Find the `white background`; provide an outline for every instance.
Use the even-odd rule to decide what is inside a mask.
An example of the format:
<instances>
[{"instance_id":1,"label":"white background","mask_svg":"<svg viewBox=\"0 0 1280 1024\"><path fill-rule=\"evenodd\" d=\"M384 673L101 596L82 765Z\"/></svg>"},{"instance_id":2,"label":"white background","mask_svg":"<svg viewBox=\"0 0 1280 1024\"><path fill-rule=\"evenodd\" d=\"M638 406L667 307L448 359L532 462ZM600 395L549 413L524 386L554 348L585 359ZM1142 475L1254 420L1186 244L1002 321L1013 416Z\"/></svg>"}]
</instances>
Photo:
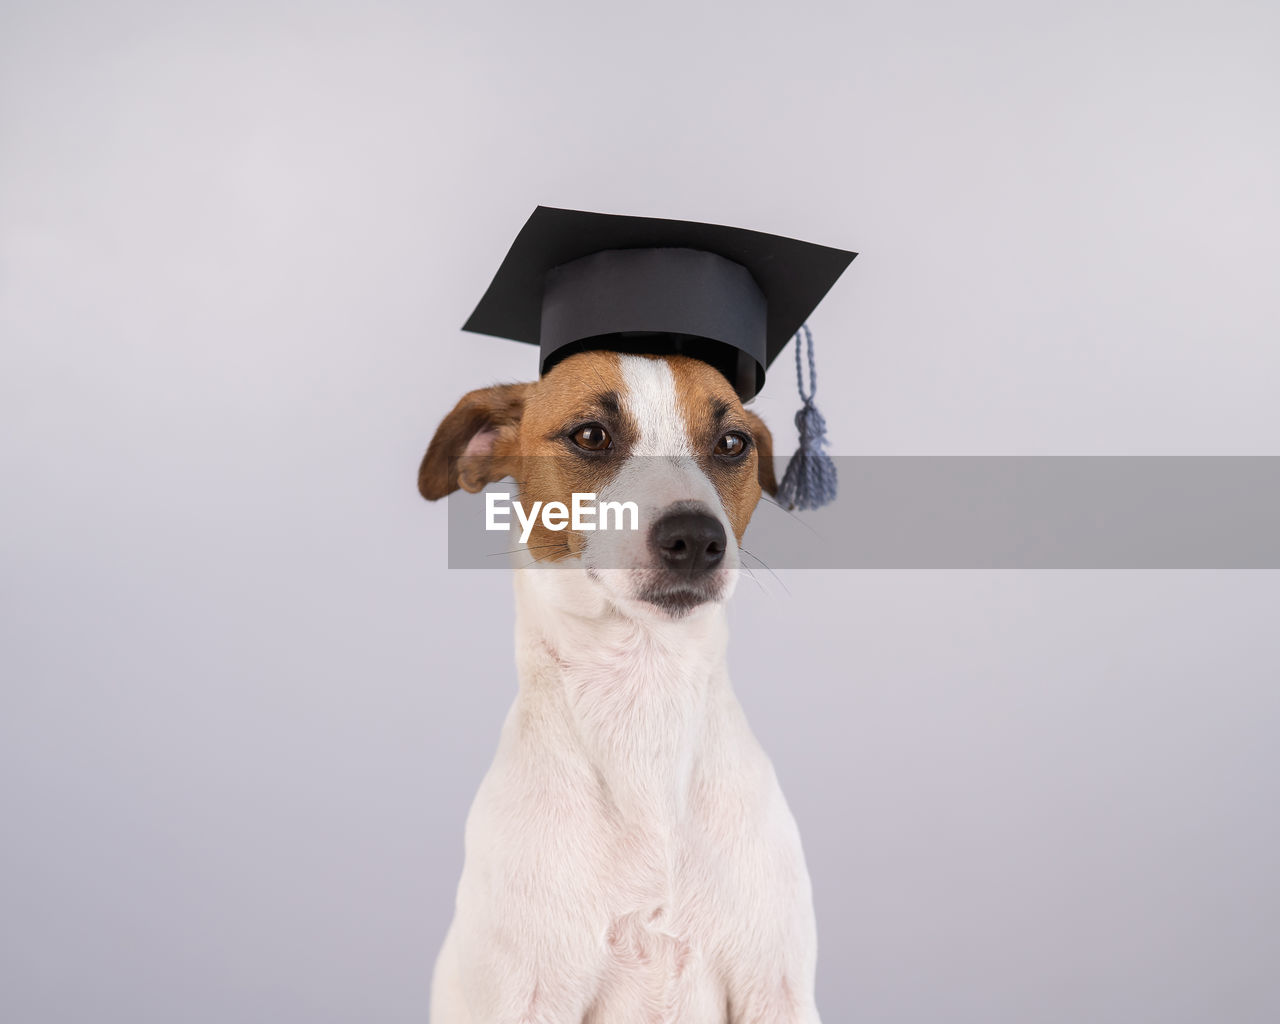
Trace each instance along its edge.
<instances>
[{"instance_id":1,"label":"white background","mask_svg":"<svg viewBox=\"0 0 1280 1024\"><path fill-rule=\"evenodd\" d=\"M862 254L814 316L823 406L837 454L1280 454L1280 114L1280 17L1271 3L1087 3L1068 4L236 4L4 3L0 25L0 1019L27 1022L423 1022L431 964L451 911L465 814L514 691L509 578L445 570L445 510L416 496L416 464L437 421L465 389L533 374L533 349L458 331L535 204L730 223L857 250ZM1270 1022L1279 1018L1280 580L1275 573L851 573L767 573L735 599L732 656L736 684L798 815L814 880L820 931L819 1003L828 1022ZM787 452L795 442L788 350L757 404Z\"/></svg>"}]
</instances>

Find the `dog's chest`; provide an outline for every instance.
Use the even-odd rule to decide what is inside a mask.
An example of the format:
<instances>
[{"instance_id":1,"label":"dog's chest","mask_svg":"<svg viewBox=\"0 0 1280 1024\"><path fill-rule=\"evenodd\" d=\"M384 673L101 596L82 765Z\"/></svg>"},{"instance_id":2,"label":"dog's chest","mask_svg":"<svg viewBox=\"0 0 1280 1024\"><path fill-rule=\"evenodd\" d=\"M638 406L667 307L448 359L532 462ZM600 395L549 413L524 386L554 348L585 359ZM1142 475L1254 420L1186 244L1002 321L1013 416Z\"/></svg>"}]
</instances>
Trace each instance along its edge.
<instances>
[{"instance_id":1,"label":"dog's chest","mask_svg":"<svg viewBox=\"0 0 1280 1024\"><path fill-rule=\"evenodd\" d=\"M712 1020L724 997L713 962L717 931L709 873L714 868L699 829L693 821L678 824L618 829L609 855L617 870L608 872L608 890L603 894L608 911L606 976L598 999L599 1021L627 1020L656 1021L689 1019Z\"/></svg>"}]
</instances>

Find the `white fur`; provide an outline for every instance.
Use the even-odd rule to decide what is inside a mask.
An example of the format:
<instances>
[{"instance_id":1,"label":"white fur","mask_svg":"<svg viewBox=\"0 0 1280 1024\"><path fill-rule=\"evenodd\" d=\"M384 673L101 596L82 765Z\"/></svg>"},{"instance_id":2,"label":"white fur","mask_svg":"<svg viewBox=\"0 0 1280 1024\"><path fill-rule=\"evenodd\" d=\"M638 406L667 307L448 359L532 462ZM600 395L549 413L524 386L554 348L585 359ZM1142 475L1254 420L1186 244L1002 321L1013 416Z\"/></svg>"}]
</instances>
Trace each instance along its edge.
<instances>
[{"instance_id":1,"label":"white fur","mask_svg":"<svg viewBox=\"0 0 1280 1024\"><path fill-rule=\"evenodd\" d=\"M636 564L588 571L600 533L573 566L518 563L515 575L518 694L466 825L466 856L454 918L435 968L431 1020L441 1024L818 1024L813 995L816 942L809 881L797 831L771 767L732 692L726 668L727 629L722 599L675 621L631 596L642 553L638 541L628 555ZM658 360L624 357L625 404L642 435L614 484L620 490L643 486L653 510L678 501L704 504L725 523L730 545L724 596L737 572L736 548L714 488L692 459L668 365Z\"/></svg>"},{"instance_id":2,"label":"white fur","mask_svg":"<svg viewBox=\"0 0 1280 1024\"><path fill-rule=\"evenodd\" d=\"M639 429L639 437L632 451L633 456L690 456L694 454L684 426L679 404L674 375L667 361L624 355L620 360L620 368L627 396L627 407Z\"/></svg>"}]
</instances>

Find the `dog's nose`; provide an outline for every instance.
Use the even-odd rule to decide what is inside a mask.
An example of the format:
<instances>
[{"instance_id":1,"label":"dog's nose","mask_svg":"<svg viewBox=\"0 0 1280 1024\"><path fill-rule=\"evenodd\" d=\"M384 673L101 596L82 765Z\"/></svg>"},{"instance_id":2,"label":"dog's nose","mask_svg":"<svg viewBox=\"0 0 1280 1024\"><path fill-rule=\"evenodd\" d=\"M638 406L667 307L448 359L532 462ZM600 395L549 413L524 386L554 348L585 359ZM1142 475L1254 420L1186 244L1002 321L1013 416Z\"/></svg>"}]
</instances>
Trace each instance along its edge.
<instances>
[{"instance_id":1,"label":"dog's nose","mask_svg":"<svg viewBox=\"0 0 1280 1024\"><path fill-rule=\"evenodd\" d=\"M707 513L686 511L667 514L654 523L651 534L651 543L663 565L672 571L691 576L703 573L715 567L723 560L726 544L726 534L720 521Z\"/></svg>"}]
</instances>

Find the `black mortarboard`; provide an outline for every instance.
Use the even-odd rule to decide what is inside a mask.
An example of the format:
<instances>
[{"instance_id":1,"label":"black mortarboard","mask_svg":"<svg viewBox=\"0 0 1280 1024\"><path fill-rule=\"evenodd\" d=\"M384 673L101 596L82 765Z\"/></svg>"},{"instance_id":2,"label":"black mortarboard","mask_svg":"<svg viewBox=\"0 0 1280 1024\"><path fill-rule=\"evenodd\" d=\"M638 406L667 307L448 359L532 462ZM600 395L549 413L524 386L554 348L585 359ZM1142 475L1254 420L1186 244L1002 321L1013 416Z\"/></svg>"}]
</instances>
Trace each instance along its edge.
<instances>
[{"instance_id":1,"label":"black mortarboard","mask_svg":"<svg viewBox=\"0 0 1280 1024\"><path fill-rule=\"evenodd\" d=\"M540 372L573 352L595 349L640 353L678 353L698 357L720 369L745 401L763 387L765 371L857 254L756 231L695 222L591 213L538 206L523 227L464 330L540 345Z\"/></svg>"}]
</instances>

